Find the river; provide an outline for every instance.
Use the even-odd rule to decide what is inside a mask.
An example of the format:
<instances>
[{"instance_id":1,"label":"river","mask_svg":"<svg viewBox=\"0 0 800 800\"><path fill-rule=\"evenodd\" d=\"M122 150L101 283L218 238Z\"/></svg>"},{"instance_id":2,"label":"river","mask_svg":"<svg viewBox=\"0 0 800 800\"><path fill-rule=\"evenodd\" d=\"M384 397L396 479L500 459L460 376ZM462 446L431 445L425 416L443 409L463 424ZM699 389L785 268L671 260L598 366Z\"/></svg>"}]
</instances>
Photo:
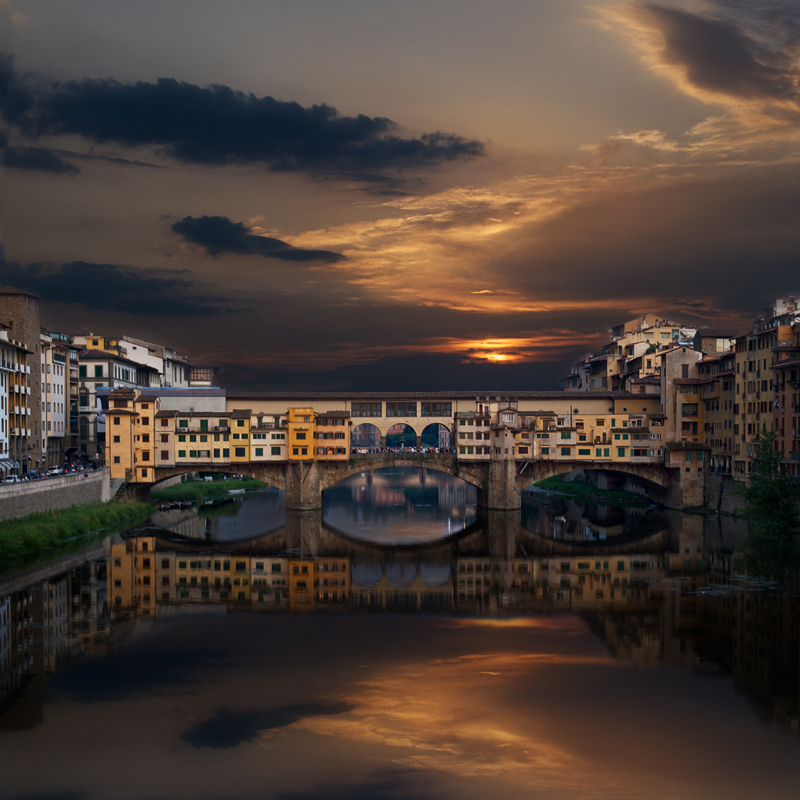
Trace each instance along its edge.
<instances>
[{"instance_id":1,"label":"river","mask_svg":"<svg viewBox=\"0 0 800 800\"><path fill-rule=\"evenodd\" d=\"M356 476L327 492L322 512L286 513L280 493L266 490L194 509L156 514L149 525L94 545L92 551L0 578L0 795L4 798L356 798L473 798L490 794L542 798L796 798L800 777L798 714L800 605L795 581L781 582L744 575L739 554L747 532L738 519L606 506L531 492L518 512L482 512L471 489L446 476L398 468Z\"/></svg>"}]
</instances>

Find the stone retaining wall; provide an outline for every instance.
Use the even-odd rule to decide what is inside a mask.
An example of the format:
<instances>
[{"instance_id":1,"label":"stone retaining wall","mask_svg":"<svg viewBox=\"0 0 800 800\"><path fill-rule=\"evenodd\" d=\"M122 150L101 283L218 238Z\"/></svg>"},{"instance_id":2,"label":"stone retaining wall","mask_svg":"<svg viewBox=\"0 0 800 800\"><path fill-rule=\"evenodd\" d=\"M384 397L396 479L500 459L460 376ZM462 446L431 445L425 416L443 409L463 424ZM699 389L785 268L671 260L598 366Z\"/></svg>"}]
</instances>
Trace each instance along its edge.
<instances>
[{"instance_id":1,"label":"stone retaining wall","mask_svg":"<svg viewBox=\"0 0 800 800\"><path fill-rule=\"evenodd\" d=\"M33 513L50 511L68 508L74 506L102 502L108 502L111 498L109 468L94 471L60 476L37 481L0 485L0 520L14 519Z\"/></svg>"}]
</instances>

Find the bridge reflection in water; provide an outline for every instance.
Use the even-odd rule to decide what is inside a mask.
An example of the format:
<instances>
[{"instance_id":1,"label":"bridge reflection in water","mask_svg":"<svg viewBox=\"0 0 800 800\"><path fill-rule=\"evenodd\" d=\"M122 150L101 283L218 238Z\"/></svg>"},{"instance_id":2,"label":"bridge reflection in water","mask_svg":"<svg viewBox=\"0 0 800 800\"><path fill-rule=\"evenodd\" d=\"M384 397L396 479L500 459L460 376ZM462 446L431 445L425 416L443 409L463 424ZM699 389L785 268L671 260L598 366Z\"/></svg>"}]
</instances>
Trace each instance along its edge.
<instances>
[{"instance_id":1,"label":"bridge reflection in water","mask_svg":"<svg viewBox=\"0 0 800 800\"><path fill-rule=\"evenodd\" d=\"M41 718L44 676L66 666L81 653L104 654L137 628L137 620L190 613L224 614L245 609L264 613L332 611L457 612L493 619L560 610L581 614L615 655L643 664L693 665L711 672L733 674L740 688L780 722L796 730L798 715L798 632L800 613L797 596L788 591L766 596L737 575L732 563L736 545L746 532L735 520L667 513L645 516L639 529L607 531L603 541L597 524L582 536L540 535L526 528L521 512L491 512L473 531L425 546L389 547L357 541L325 526L321 512L288 513L283 527L256 539L220 545L198 540L164 529L150 529L125 539L116 535L86 554L90 560L77 566L75 556L0 581L0 607L5 619L0 667L0 727L28 727Z\"/></svg>"}]
</instances>

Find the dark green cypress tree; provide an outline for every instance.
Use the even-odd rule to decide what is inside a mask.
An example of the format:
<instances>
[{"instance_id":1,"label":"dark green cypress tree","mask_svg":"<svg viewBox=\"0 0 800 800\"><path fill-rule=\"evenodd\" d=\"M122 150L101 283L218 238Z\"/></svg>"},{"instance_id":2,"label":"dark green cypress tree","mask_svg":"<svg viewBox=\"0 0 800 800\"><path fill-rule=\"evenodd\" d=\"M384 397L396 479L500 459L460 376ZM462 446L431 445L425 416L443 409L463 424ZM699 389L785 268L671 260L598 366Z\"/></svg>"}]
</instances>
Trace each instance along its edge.
<instances>
[{"instance_id":1,"label":"dark green cypress tree","mask_svg":"<svg viewBox=\"0 0 800 800\"><path fill-rule=\"evenodd\" d=\"M786 576L800 565L800 547L798 543L798 530L800 526L799 495L798 490L792 479L781 469L782 451L777 451L775 447L778 432L768 431L765 424L760 437L757 469L751 473L749 482L739 490L745 502L745 516L750 522L750 533L746 547L747 567L754 573L773 577Z\"/></svg>"}]
</instances>

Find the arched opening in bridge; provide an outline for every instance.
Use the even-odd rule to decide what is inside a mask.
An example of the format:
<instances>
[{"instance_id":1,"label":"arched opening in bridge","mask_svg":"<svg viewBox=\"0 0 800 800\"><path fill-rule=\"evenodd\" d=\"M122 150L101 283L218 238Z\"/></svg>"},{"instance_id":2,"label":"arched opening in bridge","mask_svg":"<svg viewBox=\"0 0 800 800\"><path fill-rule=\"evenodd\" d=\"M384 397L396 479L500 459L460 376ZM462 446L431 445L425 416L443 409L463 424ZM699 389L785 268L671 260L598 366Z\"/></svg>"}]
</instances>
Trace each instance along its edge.
<instances>
[{"instance_id":1,"label":"arched opening in bridge","mask_svg":"<svg viewBox=\"0 0 800 800\"><path fill-rule=\"evenodd\" d=\"M475 523L478 515L477 502L477 488L454 475L432 469L423 469L411 466L389 466L359 473L342 480L325 490L323 497L323 519L326 525L343 534L375 543L387 545L416 545L438 540L456 534Z\"/></svg>"},{"instance_id":2,"label":"arched opening in bridge","mask_svg":"<svg viewBox=\"0 0 800 800\"><path fill-rule=\"evenodd\" d=\"M351 447L354 449L359 449L376 450L381 448L381 437L380 430L374 425L370 423L362 423L353 428L351 434Z\"/></svg>"},{"instance_id":3,"label":"arched opening in bridge","mask_svg":"<svg viewBox=\"0 0 800 800\"><path fill-rule=\"evenodd\" d=\"M257 483L232 466L228 469L211 471L190 471L162 479L150 487L150 496L156 505L151 523L184 537L211 542L231 542L259 537L285 525L285 500L283 491L262 480Z\"/></svg>"},{"instance_id":4,"label":"arched opening in bridge","mask_svg":"<svg viewBox=\"0 0 800 800\"><path fill-rule=\"evenodd\" d=\"M436 449L440 451L449 452L451 447L451 432L448 427L440 423L431 423L423 429L421 436L421 447Z\"/></svg>"},{"instance_id":5,"label":"arched opening in bridge","mask_svg":"<svg viewBox=\"0 0 800 800\"><path fill-rule=\"evenodd\" d=\"M527 487L522 493L522 526L544 538L572 542L596 543L606 541L634 540L652 534L655 530L670 526L667 517L655 507L665 495L666 489L651 481L624 472L612 470L572 470L546 478Z\"/></svg>"},{"instance_id":6,"label":"arched opening in bridge","mask_svg":"<svg viewBox=\"0 0 800 800\"><path fill-rule=\"evenodd\" d=\"M415 447L417 443L417 438L415 430L409 425L404 423L397 423L388 430L386 437L386 447L390 449L402 449Z\"/></svg>"}]
</instances>

